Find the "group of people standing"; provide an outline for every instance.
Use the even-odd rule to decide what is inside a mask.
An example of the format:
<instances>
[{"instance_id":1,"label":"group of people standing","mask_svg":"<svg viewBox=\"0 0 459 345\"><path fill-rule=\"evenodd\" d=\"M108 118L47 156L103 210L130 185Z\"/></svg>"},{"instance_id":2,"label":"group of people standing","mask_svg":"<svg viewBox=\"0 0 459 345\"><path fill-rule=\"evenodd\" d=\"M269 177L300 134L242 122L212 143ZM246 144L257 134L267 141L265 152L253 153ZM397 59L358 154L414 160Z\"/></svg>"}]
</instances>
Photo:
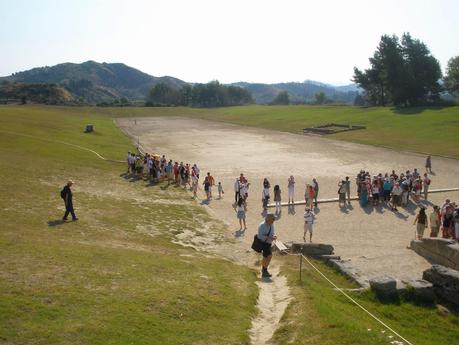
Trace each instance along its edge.
<instances>
[{"instance_id":1,"label":"group of people standing","mask_svg":"<svg viewBox=\"0 0 459 345\"><path fill-rule=\"evenodd\" d=\"M412 172L408 170L404 173L397 174L393 169L391 173L379 174L371 176L369 172L362 170L358 173L356 178L357 192L361 206L366 207L370 202L374 207L382 202L388 203L393 211L398 211L397 206L407 206L411 195L413 201L418 203L421 198L421 194L427 201L431 180L426 172L422 177L416 168ZM348 176L345 181L348 185Z\"/></svg>"},{"instance_id":2,"label":"group of people standing","mask_svg":"<svg viewBox=\"0 0 459 345\"><path fill-rule=\"evenodd\" d=\"M442 238L447 238L454 239L459 242L459 207L455 202L451 202L450 199L446 199L442 206L433 205L431 214L427 215L425 207L421 207L419 212L416 216L413 225L416 225L416 239L422 239L425 231L430 225L430 237L438 237L441 228L441 234Z\"/></svg>"}]
</instances>

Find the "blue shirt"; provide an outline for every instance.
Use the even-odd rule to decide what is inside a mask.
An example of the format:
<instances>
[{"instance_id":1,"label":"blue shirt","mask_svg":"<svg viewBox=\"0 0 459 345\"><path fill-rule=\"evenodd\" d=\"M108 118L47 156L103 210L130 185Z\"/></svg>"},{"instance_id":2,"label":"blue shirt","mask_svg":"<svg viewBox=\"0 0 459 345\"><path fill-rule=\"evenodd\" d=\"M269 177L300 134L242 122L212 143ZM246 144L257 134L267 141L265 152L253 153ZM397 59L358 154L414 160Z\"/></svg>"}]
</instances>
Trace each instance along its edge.
<instances>
[{"instance_id":1,"label":"blue shirt","mask_svg":"<svg viewBox=\"0 0 459 345\"><path fill-rule=\"evenodd\" d=\"M258 234L257 236L261 241L269 243L272 243L272 237L275 236L274 224L269 225L265 222L263 222L259 225L258 230ZM268 232L269 234L269 239L268 236Z\"/></svg>"},{"instance_id":2,"label":"blue shirt","mask_svg":"<svg viewBox=\"0 0 459 345\"><path fill-rule=\"evenodd\" d=\"M170 164L168 164L167 166L166 164L165 171L167 173L171 173L173 168L174 167Z\"/></svg>"}]
</instances>

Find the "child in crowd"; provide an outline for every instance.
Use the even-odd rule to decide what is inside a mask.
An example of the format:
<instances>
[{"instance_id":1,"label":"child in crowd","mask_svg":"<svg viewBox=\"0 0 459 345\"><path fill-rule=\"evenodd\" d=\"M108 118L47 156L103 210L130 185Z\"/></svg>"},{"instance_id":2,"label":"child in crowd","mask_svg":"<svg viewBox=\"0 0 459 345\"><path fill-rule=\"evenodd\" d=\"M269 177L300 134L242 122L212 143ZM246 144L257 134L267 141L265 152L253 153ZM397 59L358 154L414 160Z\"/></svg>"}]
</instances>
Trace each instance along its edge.
<instances>
[{"instance_id":1,"label":"child in crowd","mask_svg":"<svg viewBox=\"0 0 459 345\"><path fill-rule=\"evenodd\" d=\"M218 189L219 199L223 198L222 197L222 194L224 194L223 188L221 182L218 182Z\"/></svg>"}]
</instances>

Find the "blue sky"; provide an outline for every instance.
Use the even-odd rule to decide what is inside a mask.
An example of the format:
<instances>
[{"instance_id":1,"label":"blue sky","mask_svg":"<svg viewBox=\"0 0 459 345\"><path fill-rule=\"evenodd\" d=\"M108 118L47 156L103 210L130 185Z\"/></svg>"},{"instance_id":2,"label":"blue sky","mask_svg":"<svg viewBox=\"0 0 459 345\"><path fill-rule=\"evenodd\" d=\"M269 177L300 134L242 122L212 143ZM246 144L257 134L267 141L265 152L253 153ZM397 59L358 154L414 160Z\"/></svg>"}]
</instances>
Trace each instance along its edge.
<instances>
[{"instance_id":1,"label":"blue sky","mask_svg":"<svg viewBox=\"0 0 459 345\"><path fill-rule=\"evenodd\" d=\"M449 58L459 55L459 0L389 0L383 1L359 0L337 1L328 0L316 1L279 0L185 1L178 0L156 1L82 0L78 1L52 0L0 0L0 76L40 66L49 66L64 62L80 62L91 60L102 62L122 62L155 76L170 75L191 82L205 82L216 79L226 83L240 81L272 83L310 79L338 85L348 84L353 73L353 67L365 68L382 35L408 32L425 43L444 69Z\"/></svg>"}]
</instances>

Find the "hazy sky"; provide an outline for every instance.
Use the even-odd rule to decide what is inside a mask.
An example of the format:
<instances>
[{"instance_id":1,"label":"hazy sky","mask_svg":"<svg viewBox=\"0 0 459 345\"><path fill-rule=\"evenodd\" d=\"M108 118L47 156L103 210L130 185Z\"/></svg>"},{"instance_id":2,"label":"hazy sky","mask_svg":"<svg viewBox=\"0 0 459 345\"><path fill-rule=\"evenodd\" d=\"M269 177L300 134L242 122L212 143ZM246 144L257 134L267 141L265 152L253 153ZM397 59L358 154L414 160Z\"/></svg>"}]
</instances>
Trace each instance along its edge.
<instances>
[{"instance_id":1,"label":"hazy sky","mask_svg":"<svg viewBox=\"0 0 459 345\"><path fill-rule=\"evenodd\" d=\"M373 54L381 35L409 33L425 42L444 70L448 59L459 54L459 0L386 0L382 1L362 0L322 1L266 0L195 0L131 1L74 0L0 0L0 76L35 67L61 63L94 60L100 62L122 62L155 76L169 75L191 82L205 82L216 79L224 83L242 81L269 83L310 79L339 85L350 83L354 66L364 68L368 66L368 57Z\"/></svg>"}]
</instances>

